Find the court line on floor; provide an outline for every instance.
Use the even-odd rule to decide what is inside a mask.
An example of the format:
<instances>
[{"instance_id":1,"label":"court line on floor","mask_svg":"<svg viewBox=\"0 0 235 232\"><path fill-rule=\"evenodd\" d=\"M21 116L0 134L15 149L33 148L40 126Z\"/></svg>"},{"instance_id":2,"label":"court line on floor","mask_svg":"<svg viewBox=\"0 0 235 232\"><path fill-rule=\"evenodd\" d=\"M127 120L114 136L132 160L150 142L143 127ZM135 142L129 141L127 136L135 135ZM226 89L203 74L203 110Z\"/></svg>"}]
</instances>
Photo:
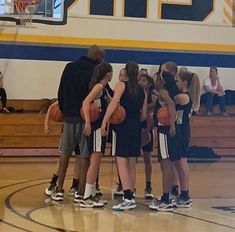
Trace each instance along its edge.
<instances>
[{"instance_id":1,"label":"court line on floor","mask_svg":"<svg viewBox=\"0 0 235 232\"><path fill-rule=\"evenodd\" d=\"M11 206L10 201L11 197L15 194L23 190L33 187L38 186L49 182L44 182L42 183L41 183L29 186L19 189L15 191L6 197L8 198L5 199L5 203L8 209L17 215L25 219L38 224L49 228L54 229L58 231L67 231L62 229L48 226L35 221L31 221L31 220L27 218L23 215L17 212L17 210L13 209L15 208ZM223 227L233 229L235 229L235 227L230 226L212 221L205 219L200 218L193 216L188 215L177 212L173 212L174 214L190 218L197 220L206 222L208 223L217 225ZM104 187L100 186L103 188L112 191L112 189L107 187ZM32 181L23 182L26 183L36 181L38 180L30 180ZM142 203L138 203L138 204L146 206L146 204ZM12 184L9 186L15 185L20 183L15 183L17 184ZM218 216L217 214L214 215ZM41 180L43 180L42 178Z\"/></svg>"},{"instance_id":2,"label":"court line on floor","mask_svg":"<svg viewBox=\"0 0 235 232\"><path fill-rule=\"evenodd\" d=\"M22 230L26 232L33 232L29 230L23 228L10 223L1 219L0 218L0 222L1 222L9 226Z\"/></svg>"},{"instance_id":3,"label":"court line on floor","mask_svg":"<svg viewBox=\"0 0 235 232\"><path fill-rule=\"evenodd\" d=\"M48 228L63 232L75 232L77 231L68 230L60 228L53 227L36 221L31 218L32 217L28 218L27 217L26 218L27 212L25 216L21 214L12 206L10 202L12 197L17 193L23 190L33 187L48 183L49 182L44 182L40 183L25 187L17 190L8 195L5 200L5 204L10 211L20 217L25 219L29 221L40 225ZM5 189L7 187L11 187L11 186L19 184L20 183L15 183L17 184L13 184L6 186L5 185ZM33 182L38 180L33 180L24 182L23 183ZM103 172L100 176L105 176ZM0 219L1 220L4 222L6 222L2 219ZM46 180L44 179L38 179L41 180ZM105 175L109 175L109 173L108 173ZM42 207L40 208L46 208L44 207L46 206Z\"/></svg>"}]
</instances>

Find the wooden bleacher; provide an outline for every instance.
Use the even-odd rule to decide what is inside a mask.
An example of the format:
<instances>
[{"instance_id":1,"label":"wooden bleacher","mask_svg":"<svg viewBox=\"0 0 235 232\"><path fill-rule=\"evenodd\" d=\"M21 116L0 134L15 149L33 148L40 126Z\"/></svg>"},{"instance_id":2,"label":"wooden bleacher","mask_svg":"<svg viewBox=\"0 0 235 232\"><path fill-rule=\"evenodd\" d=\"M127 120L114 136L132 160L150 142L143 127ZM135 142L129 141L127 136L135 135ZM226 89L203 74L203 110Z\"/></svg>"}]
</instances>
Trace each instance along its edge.
<instances>
[{"instance_id":1,"label":"wooden bleacher","mask_svg":"<svg viewBox=\"0 0 235 232\"><path fill-rule=\"evenodd\" d=\"M24 99L8 99L7 106L10 107L14 108L16 111L21 110L24 112L31 112L29 113L35 112L39 112L47 108L50 102L50 100L48 99L29 100Z\"/></svg>"},{"instance_id":2,"label":"wooden bleacher","mask_svg":"<svg viewBox=\"0 0 235 232\"><path fill-rule=\"evenodd\" d=\"M3 148L56 148L58 147L61 131L61 123L51 123L51 132L48 136L44 132L44 124L45 114L34 114L30 113L26 114L18 114L15 113L11 114L0 114L0 147Z\"/></svg>"},{"instance_id":3,"label":"wooden bleacher","mask_svg":"<svg viewBox=\"0 0 235 232\"><path fill-rule=\"evenodd\" d=\"M0 114L0 149L32 148L37 149L54 148L55 150L58 146L61 132L61 123L51 123L51 133L48 135L44 134L43 127L45 114L35 113L31 112L40 112L41 108L47 102L43 100L33 102L34 100L20 102L20 100L14 100L14 108L19 109L25 106L30 113L24 113ZM235 155L235 116L228 117L214 116L193 116L191 122L191 145L211 147L218 155ZM235 107L231 107L230 112L235 112Z\"/></svg>"},{"instance_id":4,"label":"wooden bleacher","mask_svg":"<svg viewBox=\"0 0 235 232\"><path fill-rule=\"evenodd\" d=\"M204 146L212 148L216 154L221 155L235 155L235 117L233 116L228 117L216 116L193 116L191 122L191 145L200 146Z\"/></svg>"}]
</instances>

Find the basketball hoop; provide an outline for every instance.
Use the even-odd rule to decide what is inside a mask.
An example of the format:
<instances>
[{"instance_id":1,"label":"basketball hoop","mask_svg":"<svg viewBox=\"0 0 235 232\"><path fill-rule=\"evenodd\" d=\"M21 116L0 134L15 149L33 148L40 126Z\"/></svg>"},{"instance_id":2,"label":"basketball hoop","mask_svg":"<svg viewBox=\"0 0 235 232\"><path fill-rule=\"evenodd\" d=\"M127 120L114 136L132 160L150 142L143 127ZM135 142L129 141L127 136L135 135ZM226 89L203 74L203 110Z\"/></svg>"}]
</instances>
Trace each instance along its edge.
<instances>
[{"instance_id":1,"label":"basketball hoop","mask_svg":"<svg viewBox=\"0 0 235 232\"><path fill-rule=\"evenodd\" d=\"M30 24L32 23L33 15L35 12L37 8L38 4L36 0L14 0L14 3L15 5L20 18L20 25L26 26L24 25Z\"/></svg>"}]
</instances>

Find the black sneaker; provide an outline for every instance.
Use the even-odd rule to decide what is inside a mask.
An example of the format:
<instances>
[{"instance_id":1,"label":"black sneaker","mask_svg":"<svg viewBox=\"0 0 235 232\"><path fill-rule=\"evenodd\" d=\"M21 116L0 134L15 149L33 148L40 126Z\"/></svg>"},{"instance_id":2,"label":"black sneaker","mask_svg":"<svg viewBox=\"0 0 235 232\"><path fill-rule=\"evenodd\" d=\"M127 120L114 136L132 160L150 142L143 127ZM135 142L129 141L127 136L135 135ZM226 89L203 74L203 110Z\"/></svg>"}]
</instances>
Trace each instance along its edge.
<instances>
[{"instance_id":1,"label":"black sneaker","mask_svg":"<svg viewBox=\"0 0 235 232\"><path fill-rule=\"evenodd\" d=\"M83 195L80 195L78 191L77 190L74 194L74 202L76 203L80 203L83 199Z\"/></svg>"},{"instance_id":2,"label":"black sneaker","mask_svg":"<svg viewBox=\"0 0 235 232\"><path fill-rule=\"evenodd\" d=\"M172 212L174 209L173 205L172 204L172 203L164 201L161 199L162 200L156 199L149 205L150 210L151 209L156 210L162 212Z\"/></svg>"},{"instance_id":3,"label":"black sneaker","mask_svg":"<svg viewBox=\"0 0 235 232\"><path fill-rule=\"evenodd\" d=\"M146 186L145 191L145 199L149 200L153 199L152 188L151 186Z\"/></svg>"},{"instance_id":4,"label":"black sneaker","mask_svg":"<svg viewBox=\"0 0 235 232\"><path fill-rule=\"evenodd\" d=\"M102 196L103 194L104 193L100 190L99 185L100 184L96 184L96 195L98 195Z\"/></svg>"},{"instance_id":5,"label":"black sneaker","mask_svg":"<svg viewBox=\"0 0 235 232\"><path fill-rule=\"evenodd\" d=\"M77 192L79 188L79 187L77 184L76 186L72 185L70 188L69 193L70 196L75 196L75 192Z\"/></svg>"},{"instance_id":6,"label":"black sneaker","mask_svg":"<svg viewBox=\"0 0 235 232\"><path fill-rule=\"evenodd\" d=\"M175 206L178 208L190 208L192 206L192 202L191 198L185 199L184 199L180 196L179 196L176 201L174 205Z\"/></svg>"},{"instance_id":7,"label":"black sneaker","mask_svg":"<svg viewBox=\"0 0 235 232\"><path fill-rule=\"evenodd\" d=\"M56 183L52 182L51 182L49 187L47 187L44 191L45 195L50 196L55 192L57 185Z\"/></svg>"}]
</instances>

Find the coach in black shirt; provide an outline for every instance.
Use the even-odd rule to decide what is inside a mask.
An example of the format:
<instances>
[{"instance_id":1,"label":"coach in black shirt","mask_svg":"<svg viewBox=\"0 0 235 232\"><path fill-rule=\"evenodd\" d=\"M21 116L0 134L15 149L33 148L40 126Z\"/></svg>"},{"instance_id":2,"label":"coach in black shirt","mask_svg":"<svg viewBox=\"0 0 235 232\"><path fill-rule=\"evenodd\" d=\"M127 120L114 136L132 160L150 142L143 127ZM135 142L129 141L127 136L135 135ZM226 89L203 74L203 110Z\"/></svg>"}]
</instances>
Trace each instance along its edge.
<instances>
[{"instance_id":1,"label":"coach in black shirt","mask_svg":"<svg viewBox=\"0 0 235 232\"><path fill-rule=\"evenodd\" d=\"M78 144L83 162L87 161L90 155L88 150L86 138L83 132L84 124L81 118L80 114L80 110L82 106L82 103L88 94L89 88L89 83L92 76L93 70L95 66L103 61L104 57L104 50L96 45L92 45L88 50L88 54L87 57L83 57L83 56L76 61L67 64L62 74L58 92L58 98L59 106L63 116L63 129L60 142L60 148L61 156L59 166L59 171L58 186L56 192L51 196L53 200L63 200L64 194L63 185L69 161L69 158L72 154L77 144ZM80 170L80 173L86 173L86 170Z\"/></svg>"}]
</instances>

